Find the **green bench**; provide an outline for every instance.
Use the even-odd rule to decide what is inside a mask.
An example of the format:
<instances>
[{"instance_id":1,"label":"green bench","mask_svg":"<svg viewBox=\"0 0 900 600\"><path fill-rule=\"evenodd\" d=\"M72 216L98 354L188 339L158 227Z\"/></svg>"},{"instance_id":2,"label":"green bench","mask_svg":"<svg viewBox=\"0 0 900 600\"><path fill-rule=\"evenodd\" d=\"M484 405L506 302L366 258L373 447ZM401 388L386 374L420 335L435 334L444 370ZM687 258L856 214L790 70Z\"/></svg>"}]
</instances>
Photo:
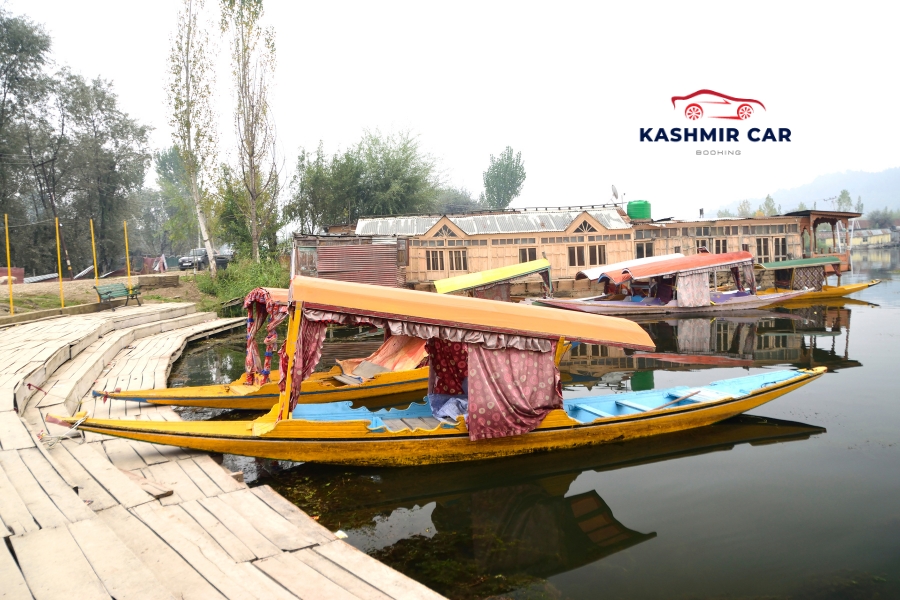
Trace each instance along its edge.
<instances>
[{"instance_id":1,"label":"green bench","mask_svg":"<svg viewBox=\"0 0 900 600\"><path fill-rule=\"evenodd\" d=\"M114 299L122 298L126 298L126 307L131 298L136 300L139 306L142 306L139 298L140 290L140 285L131 286L131 289L123 283L114 283L109 285L93 286L100 298L100 302L108 302Z\"/></svg>"}]
</instances>

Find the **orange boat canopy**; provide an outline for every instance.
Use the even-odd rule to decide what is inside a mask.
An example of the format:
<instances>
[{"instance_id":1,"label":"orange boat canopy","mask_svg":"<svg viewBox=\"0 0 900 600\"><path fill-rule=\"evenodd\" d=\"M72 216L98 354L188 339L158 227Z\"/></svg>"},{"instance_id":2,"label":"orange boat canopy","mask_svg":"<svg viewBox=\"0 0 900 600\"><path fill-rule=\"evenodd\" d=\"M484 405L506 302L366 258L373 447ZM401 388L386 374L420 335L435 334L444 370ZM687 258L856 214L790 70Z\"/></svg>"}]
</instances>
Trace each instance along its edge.
<instances>
[{"instance_id":1,"label":"orange boat canopy","mask_svg":"<svg viewBox=\"0 0 900 600\"><path fill-rule=\"evenodd\" d=\"M291 302L300 304L305 312L314 311L371 317L412 324L445 327L468 331L516 336L556 341L561 337L574 341L639 349L654 349L655 345L647 333L636 323L619 318L557 310L550 308L500 302L490 300L313 278L299 276L294 278L291 290Z\"/></svg>"},{"instance_id":2,"label":"orange boat canopy","mask_svg":"<svg viewBox=\"0 0 900 600\"><path fill-rule=\"evenodd\" d=\"M704 253L637 265L621 269L615 269L603 272L599 276L598 280L608 279L617 284L632 280L648 279L665 275L681 275L731 269L732 267L753 266L753 256L748 252L736 252L717 254Z\"/></svg>"}]
</instances>

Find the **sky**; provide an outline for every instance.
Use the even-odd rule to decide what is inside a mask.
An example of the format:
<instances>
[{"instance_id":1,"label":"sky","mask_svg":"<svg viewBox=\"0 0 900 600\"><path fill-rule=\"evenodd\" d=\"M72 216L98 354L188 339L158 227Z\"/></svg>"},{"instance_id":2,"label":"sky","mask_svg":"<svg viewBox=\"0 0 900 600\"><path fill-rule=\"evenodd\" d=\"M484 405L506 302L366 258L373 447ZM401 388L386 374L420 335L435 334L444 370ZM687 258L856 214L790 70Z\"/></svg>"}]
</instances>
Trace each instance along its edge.
<instances>
[{"instance_id":1,"label":"sky","mask_svg":"<svg viewBox=\"0 0 900 600\"><path fill-rule=\"evenodd\" d=\"M266 0L264 22L275 28L277 59L272 100L284 170L289 178L301 146L313 151L321 139L329 153L355 145L366 130L411 131L438 163L444 182L478 195L490 156L509 146L521 152L527 178L515 206L576 206L609 202L612 184L626 200L651 200L654 217L696 217L697 211L800 186L820 175L851 170L874 172L900 166L900 121L897 109L900 81L895 72L900 40L893 29L898 17L891 3L859 2L648 3L528 2L322 2ZM151 145L159 149L171 143L165 96L167 57L180 1L136 2L117 0L6 0L6 9L43 24L53 37L55 61L85 76L112 80L124 111L154 128ZM713 111L738 106L710 105L700 121L686 120L683 103L673 108L672 96L686 96L703 89L763 103L747 121L708 118ZM233 101L226 43L220 40L216 109L219 115L221 159L230 159ZM642 129L736 127L739 142L640 142ZM790 128L790 142L749 142L749 128ZM741 154L697 156L697 150L737 151ZM215 19L218 3L207 0L206 11Z\"/></svg>"}]
</instances>

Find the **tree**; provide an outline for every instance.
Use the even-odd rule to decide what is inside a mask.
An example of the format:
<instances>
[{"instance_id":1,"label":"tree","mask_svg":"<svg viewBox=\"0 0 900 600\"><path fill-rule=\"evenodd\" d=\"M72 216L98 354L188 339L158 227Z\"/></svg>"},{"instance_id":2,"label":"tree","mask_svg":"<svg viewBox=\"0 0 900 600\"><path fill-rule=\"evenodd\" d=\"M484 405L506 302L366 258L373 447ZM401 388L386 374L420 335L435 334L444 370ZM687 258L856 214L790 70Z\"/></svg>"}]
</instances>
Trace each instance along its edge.
<instances>
[{"instance_id":1,"label":"tree","mask_svg":"<svg viewBox=\"0 0 900 600\"><path fill-rule=\"evenodd\" d=\"M731 218L735 217L735 214L730 211L731 210L725 209L719 209L717 212L717 217L722 218Z\"/></svg>"},{"instance_id":2,"label":"tree","mask_svg":"<svg viewBox=\"0 0 900 600\"><path fill-rule=\"evenodd\" d=\"M268 97L269 83L275 64L274 28L262 28L260 23L263 13L263 0L222 0L222 31L232 30L232 65L236 102L234 119L238 143L237 159L241 178L247 193L233 197L249 222L253 259L258 263L261 231L278 222L277 200L279 190L277 160L275 153L276 133L271 117Z\"/></svg>"},{"instance_id":3,"label":"tree","mask_svg":"<svg viewBox=\"0 0 900 600\"><path fill-rule=\"evenodd\" d=\"M513 149L508 145L498 158L491 154L489 168L483 173L484 191L480 198L481 203L495 209L506 209L514 199L520 195L526 176L521 159L521 151L513 155Z\"/></svg>"},{"instance_id":4,"label":"tree","mask_svg":"<svg viewBox=\"0 0 900 600\"><path fill-rule=\"evenodd\" d=\"M862 201L861 196L858 196L858 199L856 204L854 208L854 211L860 213L864 213L864 205Z\"/></svg>"},{"instance_id":5,"label":"tree","mask_svg":"<svg viewBox=\"0 0 900 600\"><path fill-rule=\"evenodd\" d=\"M430 212L441 214L464 214L484 210L485 208L479 201L475 200L467 189L450 186L446 186L437 190Z\"/></svg>"},{"instance_id":6,"label":"tree","mask_svg":"<svg viewBox=\"0 0 900 600\"><path fill-rule=\"evenodd\" d=\"M871 227L877 229L886 229L892 227L895 219L900 219L900 210L894 211L888 208L871 210L865 217L871 222Z\"/></svg>"},{"instance_id":7,"label":"tree","mask_svg":"<svg viewBox=\"0 0 900 600\"><path fill-rule=\"evenodd\" d=\"M417 139L408 131L387 135L367 131L359 145L359 154L364 166L364 174L361 182L359 212L360 216L422 213L430 209L436 194L435 167L433 159L421 151Z\"/></svg>"},{"instance_id":8,"label":"tree","mask_svg":"<svg viewBox=\"0 0 900 600\"><path fill-rule=\"evenodd\" d=\"M781 209L780 205L776 205L774 199L769 194L761 205L760 205L758 213L762 213L762 216L772 216L777 215L781 213Z\"/></svg>"},{"instance_id":9,"label":"tree","mask_svg":"<svg viewBox=\"0 0 900 600\"><path fill-rule=\"evenodd\" d=\"M185 183L187 179L184 167L178 147L173 146L166 150L158 152L154 156L156 175L156 182L159 189L159 200L167 217L164 227L165 236L170 242L169 252L177 254L185 254L192 248L196 247L199 234L198 224L191 194ZM207 203L203 208L204 215L213 213L207 197Z\"/></svg>"},{"instance_id":10,"label":"tree","mask_svg":"<svg viewBox=\"0 0 900 600\"><path fill-rule=\"evenodd\" d=\"M853 207L853 202L851 196L847 190L842 190L839 196L835 201L835 211L843 211L847 212L852 211Z\"/></svg>"},{"instance_id":11,"label":"tree","mask_svg":"<svg viewBox=\"0 0 900 600\"><path fill-rule=\"evenodd\" d=\"M215 121L210 103L212 94L212 65L208 50L208 36L198 19L198 12L202 10L203 0L183 0L169 58L170 74L168 89L168 100L170 108L170 123L173 129L173 140L180 153L185 177L185 184L193 203L203 244L206 249L211 276L215 277L217 272L213 246L204 209L207 199L207 187L211 169L215 161L216 147Z\"/></svg>"},{"instance_id":12,"label":"tree","mask_svg":"<svg viewBox=\"0 0 900 600\"><path fill-rule=\"evenodd\" d=\"M740 202L738 206L737 212L739 217L748 218L753 216L753 211L749 200L745 199Z\"/></svg>"}]
</instances>

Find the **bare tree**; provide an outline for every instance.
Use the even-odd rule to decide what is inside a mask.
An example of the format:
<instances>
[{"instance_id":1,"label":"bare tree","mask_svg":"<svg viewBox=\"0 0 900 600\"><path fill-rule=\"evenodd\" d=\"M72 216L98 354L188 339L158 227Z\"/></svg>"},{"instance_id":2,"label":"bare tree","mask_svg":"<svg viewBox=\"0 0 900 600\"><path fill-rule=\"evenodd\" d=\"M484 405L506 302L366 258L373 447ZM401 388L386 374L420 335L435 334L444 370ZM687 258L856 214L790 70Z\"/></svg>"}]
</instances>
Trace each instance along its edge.
<instances>
[{"instance_id":1,"label":"bare tree","mask_svg":"<svg viewBox=\"0 0 900 600\"><path fill-rule=\"evenodd\" d=\"M183 0L183 6L178 16L178 23L170 54L170 75L168 99L171 111L170 122L173 129L173 141L181 155L186 179L185 184L191 196L196 211L201 237L208 256L209 267L212 277L216 277L216 267L214 251L207 224L205 209L209 202L206 189L212 166L215 162L216 144L215 122L211 104L213 73L209 51L209 40L205 29L198 21L198 16L203 6L203 0Z\"/></svg>"},{"instance_id":2,"label":"bare tree","mask_svg":"<svg viewBox=\"0 0 900 600\"><path fill-rule=\"evenodd\" d=\"M234 119L238 144L238 169L247 192L239 206L249 223L253 259L259 263L260 232L272 225L278 218L277 198L279 190L277 161L275 148L276 132L271 117L268 98L269 84L275 65L274 29L261 27L260 22L263 12L263 0L222 0L222 32L230 31L232 38L232 60L236 102Z\"/></svg>"}]
</instances>

